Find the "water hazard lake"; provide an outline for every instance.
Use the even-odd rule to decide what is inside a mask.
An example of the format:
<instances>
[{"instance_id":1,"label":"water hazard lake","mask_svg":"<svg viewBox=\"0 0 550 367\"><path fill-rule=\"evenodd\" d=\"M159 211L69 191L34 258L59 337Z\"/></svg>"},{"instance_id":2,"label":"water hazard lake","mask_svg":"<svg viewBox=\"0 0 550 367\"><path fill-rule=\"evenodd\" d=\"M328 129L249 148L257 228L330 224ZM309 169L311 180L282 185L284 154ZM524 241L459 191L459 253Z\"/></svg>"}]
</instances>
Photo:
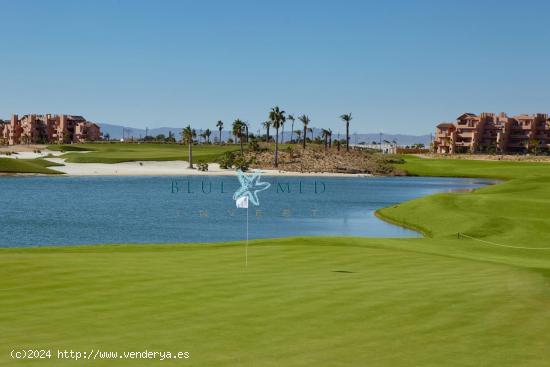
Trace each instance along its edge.
<instances>
[{"instance_id":1,"label":"water hazard lake","mask_svg":"<svg viewBox=\"0 0 550 367\"><path fill-rule=\"evenodd\" d=\"M0 247L19 247L51 245L138 243L210 242L244 240L246 233L246 209L236 209L232 196L240 186L236 176L142 177L53 177L34 176L30 177L0 177ZM487 180L450 178L402 177L266 177L261 179L272 184L269 189L259 193L260 206L250 206L248 211L250 238L330 235L334 236L417 237L418 233L385 222L373 216L376 209L433 193L473 189L491 183Z\"/></svg>"}]
</instances>

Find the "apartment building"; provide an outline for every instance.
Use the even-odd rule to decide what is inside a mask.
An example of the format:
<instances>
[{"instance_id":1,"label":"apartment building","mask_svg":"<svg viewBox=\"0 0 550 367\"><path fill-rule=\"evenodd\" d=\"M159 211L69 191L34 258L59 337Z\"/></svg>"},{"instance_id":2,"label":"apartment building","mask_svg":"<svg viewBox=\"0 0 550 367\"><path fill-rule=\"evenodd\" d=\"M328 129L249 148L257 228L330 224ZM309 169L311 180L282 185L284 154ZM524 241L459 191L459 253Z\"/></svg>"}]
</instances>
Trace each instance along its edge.
<instances>
[{"instance_id":1,"label":"apartment building","mask_svg":"<svg viewBox=\"0 0 550 367\"><path fill-rule=\"evenodd\" d=\"M461 115L452 123L440 123L436 128L436 134L433 143L434 152L445 154L466 153L511 153L509 154L547 151L550 147L550 120L547 114L540 113L529 115L523 114L510 117L503 113L497 114L484 112L479 115L471 113L465 113Z\"/></svg>"},{"instance_id":2,"label":"apartment building","mask_svg":"<svg viewBox=\"0 0 550 367\"><path fill-rule=\"evenodd\" d=\"M100 128L97 124L87 121L83 116L45 114L45 115L28 114L19 118L18 115L13 115L10 121L3 121L0 125L0 136L3 144L13 145L18 144L43 143L78 143L88 141L101 140L101 133Z\"/></svg>"}]
</instances>

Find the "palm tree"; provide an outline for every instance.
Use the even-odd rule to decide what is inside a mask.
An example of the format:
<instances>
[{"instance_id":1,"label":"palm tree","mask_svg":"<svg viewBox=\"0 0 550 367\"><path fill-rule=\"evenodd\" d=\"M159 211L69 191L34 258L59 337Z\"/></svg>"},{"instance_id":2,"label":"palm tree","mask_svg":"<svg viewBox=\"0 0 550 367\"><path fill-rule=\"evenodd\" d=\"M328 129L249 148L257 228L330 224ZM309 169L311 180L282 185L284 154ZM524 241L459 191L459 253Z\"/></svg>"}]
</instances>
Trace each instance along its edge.
<instances>
[{"instance_id":1,"label":"palm tree","mask_svg":"<svg viewBox=\"0 0 550 367\"><path fill-rule=\"evenodd\" d=\"M206 129L204 133L204 134L206 138L208 144L209 142L209 137L211 136L212 132L210 129Z\"/></svg>"},{"instance_id":2,"label":"palm tree","mask_svg":"<svg viewBox=\"0 0 550 367\"><path fill-rule=\"evenodd\" d=\"M246 138L246 141L248 144L249 140L249 127L248 122L243 122L243 128L244 128L246 132L245 134Z\"/></svg>"},{"instance_id":3,"label":"palm tree","mask_svg":"<svg viewBox=\"0 0 550 367\"><path fill-rule=\"evenodd\" d=\"M292 121L291 126L291 135L290 140L291 144L293 142L294 126L295 117L293 115L289 114L287 118L287 120L291 120Z\"/></svg>"},{"instance_id":4,"label":"palm tree","mask_svg":"<svg viewBox=\"0 0 550 367\"><path fill-rule=\"evenodd\" d=\"M330 129L328 129L329 137L329 148L331 148L332 144L332 130Z\"/></svg>"},{"instance_id":5,"label":"palm tree","mask_svg":"<svg viewBox=\"0 0 550 367\"><path fill-rule=\"evenodd\" d=\"M299 120L303 123L303 147L305 150L306 145L307 129L307 127L311 120L310 119L307 115L303 114L304 115L299 116Z\"/></svg>"},{"instance_id":6,"label":"palm tree","mask_svg":"<svg viewBox=\"0 0 550 367\"><path fill-rule=\"evenodd\" d=\"M233 135L234 135L239 138L240 143L241 155L244 154L243 145L243 129L245 125L245 123L239 119L237 119L233 122L232 129Z\"/></svg>"},{"instance_id":7,"label":"palm tree","mask_svg":"<svg viewBox=\"0 0 550 367\"><path fill-rule=\"evenodd\" d=\"M192 147L193 143L193 139L196 135L196 131L190 127L190 125L189 124L186 128L182 129L181 134L183 143L187 143L189 151L188 152L189 160L189 164L188 168L193 169Z\"/></svg>"},{"instance_id":8,"label":"palm tree","mask_svg":"<svg viewBox=\"0 0 550 367\"><path fill-rule=\"evenodd\" d=\"M273 127L276 129L276 134L274 162L274 166L277 167L278 165L278 132L279 128L283 125L286 118L285 117L285 111L280 110L278 106L274 106L276 107L273 107L269 114L269 118Z\"/></svg>"},{"instance_id":9,"label":"palm tree","mask_svg":"<svg viewBox=\"0 0 550 367\"><path fill-rule=\"evenodd\" d=\"M324 142L325 150L327 150L328 146L328 136L330 135L330 131L326 129L322 129L322 135L324 138Z\"/></svg>"},{"instance_id":10,"label":"palm tree","mask_svg":"<svg viewBox=\"0 0 550 367\"><path fill-rule=\"evenodd\" d=\"M297 136L297 141L299 141L301 136L301 130L296 130L295 133Z\"/></svg>"},{"instance_id":11,"label":"palm tree","mask_svg":"<svg viewBox=\"0 0 550 367\"><path fill-rule=\"evenodd\" d=\"M339 117L345 122L346 126L346 149L349 153L349 124L352 119L352 114L350 113L348 114L344 114Z\"/></svg>"},{"instance_id":12,"label":"palm tree","mask_svg":"<svg viewBox=\"0 0 550 367\"><path fill-rule=\"evenodd\" d=\"M224 125L222 121L220 120L219 120L216 125L219 131L219 142L220 146L222 142L222 135L223 125Z\"/></svg>"},{"instance_id":13,"label":"palm tree","mask_svg":"<svg viewBox=\"0 0 550 367\"><path fill-rule=\"evenodd\" d=\"M269 132L270 132L271 123L270 121L266 121L263 123L263 127L266 128L267 132L266 133L266 142L269 142L270 140L270 136Z\"/></svg>"}]
</instances>

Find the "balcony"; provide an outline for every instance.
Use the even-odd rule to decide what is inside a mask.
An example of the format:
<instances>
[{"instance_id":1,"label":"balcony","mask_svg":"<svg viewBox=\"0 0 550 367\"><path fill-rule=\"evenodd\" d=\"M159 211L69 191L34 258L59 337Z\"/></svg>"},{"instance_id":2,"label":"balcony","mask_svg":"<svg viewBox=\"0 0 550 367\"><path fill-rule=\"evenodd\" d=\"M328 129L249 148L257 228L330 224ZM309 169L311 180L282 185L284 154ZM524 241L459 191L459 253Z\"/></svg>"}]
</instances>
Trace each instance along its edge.
<instances>
[{"instance_id":1,"label":"balcony","mask_svg":"<svg viewBox=\"0 0 550 367\"><path fill-rule=\"evenodd\" d=\"M460 147L470 147L472 146L472 142L466 142L463 141L459 142L455 142L455 146Z\"/></svg>"},{"instance_id":2,"label":"balcony","mask_svg":"<svg viewBox=\"0 0 550 367\"><path fill-rule=\"evenodd\" d=\"M474 137L474 133L473 131L471 132L464 132L458 133L459 136L463 138L467 138L472 139Z\"/></svg>"}]
</instances>

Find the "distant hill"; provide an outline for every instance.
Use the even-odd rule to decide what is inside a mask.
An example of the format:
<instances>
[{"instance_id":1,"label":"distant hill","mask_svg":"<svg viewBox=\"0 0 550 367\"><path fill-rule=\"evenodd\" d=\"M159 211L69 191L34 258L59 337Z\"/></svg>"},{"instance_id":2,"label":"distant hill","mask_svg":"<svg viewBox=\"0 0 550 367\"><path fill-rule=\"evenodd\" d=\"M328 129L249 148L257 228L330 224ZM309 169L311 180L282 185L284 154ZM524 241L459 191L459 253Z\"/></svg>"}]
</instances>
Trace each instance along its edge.
<instances>
[{"instance_id":1,"label":"distant hill","mask_svg":"<svg viewBox=\"0 0 550 367\"><path fill-rule=\"evenodd\" d=\"M111 139L121 139L123 136L123 132L125 138L131 137L136 138L145 137L146 133L145 129L136 128L128 126L116 125L113 124L99 123L103 135L109 134ZM164 127L154 128L148 130L148 135L152 136L156 136L160 134L168 135L171 131L175 136L179 138L179 133L182 128Z\"/></svg>"},{"instance_id":2,"label":"distant hill","mask_svg":"<svg viewBox=\"0 0 550 367\"><path fill-rule=\"evenodd\" d=\"M379 142L381 138L390 142L395 141L401 146L417 144L423 144L427 146L430 144L430 135L384 134L381 137L379 133L356 134L351 133L350 138L352 144L365 142L366 143ZM104 136L108 133L111 139L122 139L124 130L124 137L128 138L132 137L136 139L145 137L146 133L146 129L135 128L127 126L99 123ZM182 127L162 127L158 128L152 128L147 130L148 136L156 136L160 134L168 136L170 131L178 139L180 138L179 134ZM217 130L211 129L213 131L211 137L211 141L217 140L219 135ZM231 135L225 129L222 133L222 140L227 140ZM285 141L291 139L291 132L285 129L284 137ZM316 137L321 135L321 129L314 128L313 135ZM333 132L333 140L337 139L337 134ZM340 139L344 139L346 134L340 134ZM273 136L274 130L272 129L269 134ZM263 128L260 134L266 134ZM250 133L257 134L257 131L250 131ZM311 137L311 133L308 133L308 137ZM202 130L198 130L200 133Z\"/></svg>"},{"instance_id":3,"label":"distant hill","mask_svg":"<svg viewBox=\"0 0 550 367\"><path fill-rule=\"evenodd\" d=\"M382 134L382 143L385 140L391 142L395 141L397 145L402 146L418 144L424 144L425 146L429 146L432 137L428 134L424 135L417 135L395 134ZM380 134L371 134L357 134L357 140L354 134L351 134L351 144L359 143L363 142L369 144L373 142L380 143Z\"/></svg>"}]
</instances>

